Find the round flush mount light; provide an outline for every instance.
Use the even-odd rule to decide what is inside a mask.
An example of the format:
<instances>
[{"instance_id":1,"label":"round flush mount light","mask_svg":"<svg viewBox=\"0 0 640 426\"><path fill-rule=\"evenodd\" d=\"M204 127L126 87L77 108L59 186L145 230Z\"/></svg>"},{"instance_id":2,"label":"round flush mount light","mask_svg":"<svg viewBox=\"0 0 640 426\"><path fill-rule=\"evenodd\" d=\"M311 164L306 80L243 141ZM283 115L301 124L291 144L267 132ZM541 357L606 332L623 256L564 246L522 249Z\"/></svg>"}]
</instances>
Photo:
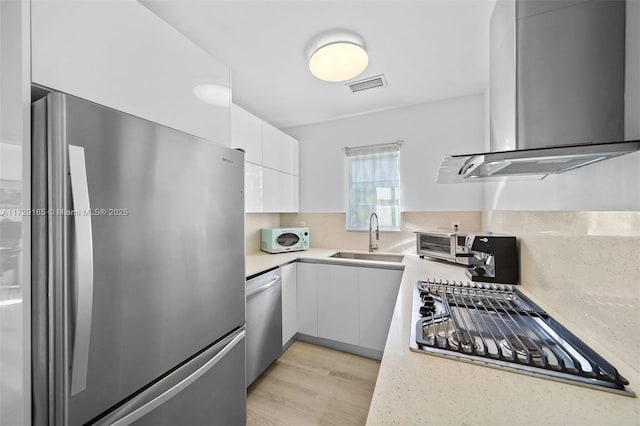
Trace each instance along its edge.
<instances>
[{"instance_id":1,"label":"round flush mount light","mask_svg":"<svg viewBox=\"0 0 640 426\"><path fill-rule=\"evenodd\" d=\"M368 64L368 55L366 51L364 42L360 36L350 32L341 31L322 34L314 39L310 44L308 51L308 57L309 69L312 74L320 80L332 82L339 82L351 79L361 74L366 68Z\"/></svg>"},{"instance_id":2,"label":"round flush mount light","mask_svg":"<svg viewBox=\"0 0 640 426\"><path fill-rule=\"evenodd\" d=\"M193 93L198 99L204 102L215 106L228 107L230 106L230 91L228 87L216 84L201 84L194 86Z\"/></svg>"}]
</instances>

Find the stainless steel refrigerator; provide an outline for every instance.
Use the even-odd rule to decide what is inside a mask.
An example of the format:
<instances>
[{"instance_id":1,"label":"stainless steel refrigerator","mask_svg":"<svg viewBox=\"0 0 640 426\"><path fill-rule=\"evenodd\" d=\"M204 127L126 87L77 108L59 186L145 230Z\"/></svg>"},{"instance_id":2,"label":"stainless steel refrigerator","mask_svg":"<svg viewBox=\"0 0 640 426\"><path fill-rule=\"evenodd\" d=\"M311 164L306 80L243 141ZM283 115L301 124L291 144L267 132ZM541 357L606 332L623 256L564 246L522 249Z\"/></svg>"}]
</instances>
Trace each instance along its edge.
<instances>
[{"instance_id":1,"label":"stainless steel refrigerator","mask_svg":"<svg viewBox=\"0 0 640 426\"><path fill-rule=\"evenodd\" d=\"M89 423L123 425L244 425L246 420L245 361L244 234L244 153L62 93L51 93L33 104L32 182L33 296L33 387L34 425L77 425Z\"/></svg>"}]
</instances>

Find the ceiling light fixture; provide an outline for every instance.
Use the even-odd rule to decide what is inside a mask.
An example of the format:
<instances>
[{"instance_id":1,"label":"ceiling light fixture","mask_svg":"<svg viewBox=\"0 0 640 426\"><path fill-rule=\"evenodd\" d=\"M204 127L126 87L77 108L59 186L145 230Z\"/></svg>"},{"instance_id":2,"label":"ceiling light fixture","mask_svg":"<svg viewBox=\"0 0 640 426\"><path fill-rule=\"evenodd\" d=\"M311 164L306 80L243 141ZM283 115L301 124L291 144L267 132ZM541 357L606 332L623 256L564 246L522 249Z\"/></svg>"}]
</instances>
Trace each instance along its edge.
<instances>
[{"instance_id":1,"label":"ceiling light fixture","mask_svg":"<svg viewBox=\"0 0 640 426\"><path fill-rule=\"evenodd\" d=\"M230 89L226 86L215 84L201 84L194 86L193 93L199 100L212 105L230 108Z\"/></svg>"},{"instance_id":2,"label":"ceiling light fixture","mask_svg":"<svg viewBox=\"0 0 640 426\"><path fill-rule=\"evenodd\" d=\"M312 74L320 80L332 82L339 82L351 79L361 74L366 68L368 64L368 57L363 39L356 34L348 31L333 31L319 35L311 41L308 50L308 57L309 69Z\"/></svg>"}]
</instances>

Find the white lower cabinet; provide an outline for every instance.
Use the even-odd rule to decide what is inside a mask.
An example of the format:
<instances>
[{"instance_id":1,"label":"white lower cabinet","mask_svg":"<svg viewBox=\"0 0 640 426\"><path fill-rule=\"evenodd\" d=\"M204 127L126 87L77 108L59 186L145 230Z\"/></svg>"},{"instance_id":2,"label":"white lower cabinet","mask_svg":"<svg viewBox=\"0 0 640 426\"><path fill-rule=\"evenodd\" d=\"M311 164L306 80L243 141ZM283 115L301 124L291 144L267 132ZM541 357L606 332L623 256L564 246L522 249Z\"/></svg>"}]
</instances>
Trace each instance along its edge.
<instances>
[{"instance_id":1,"label":"white lower cabinet","mask_svg":"<svg viewBox=\"0 0 640 426\"><path fill-rule=\"evenodd\" d=\"M383 351L392 317L403 271L387 269L358 268L359 308L359 345L368 348Z\"/></svg>"},{"instance_id":2,"label":"white lower cabinet","mask_svg":"<svg viewBox=\"0 0 640 426\"><path fill-rule=\"evenodd\" d=\"M348 344L383 352L403 272L400 270L327 264L297 263L297 289L298 333Z\"/></svg>"},{"instance_id":3,"label":"white lower cabinet","mask_svg":"<svg viewBox=\"0 0 640 426\"><path fill-rule=\"evenodd\" d=\"M296 333L298 329L297 288L297 270L296 263L291 263L281 267L282 287L282 344L285 345Z\"/></svg>"},{"instance_id":4,"label":"white lower cabinet","mask_svg":"<svg viewBox=\"0 0 640 426\"><path fill-rule=\"evenodd\" d=\"M358 282L358 268L325 264L316 264L318 320L318 337L355 345L359 345Z\"/></svg>"},{"instance_id":5,"label":"white lower cabinet","mask_svg":"<svg viewBox=\"0 0 640 426\"><path fill-rule=\"evenodd\" d=\"M297 263L297 303L298 325L298 332L314 337L318 337L318 322L317 299L316 270L317 265L308 263Z\"/></svg>"}]
</instances>

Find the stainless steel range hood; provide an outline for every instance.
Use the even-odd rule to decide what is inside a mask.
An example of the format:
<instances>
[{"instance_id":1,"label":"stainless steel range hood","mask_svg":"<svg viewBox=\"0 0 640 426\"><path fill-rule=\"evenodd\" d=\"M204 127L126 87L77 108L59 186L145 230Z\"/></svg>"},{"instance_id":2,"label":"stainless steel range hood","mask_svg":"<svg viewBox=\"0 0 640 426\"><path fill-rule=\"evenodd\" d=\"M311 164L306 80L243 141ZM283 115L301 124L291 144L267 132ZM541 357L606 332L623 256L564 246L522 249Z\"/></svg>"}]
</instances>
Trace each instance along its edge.
<instances>
[{"instance_id":1,"label":"stainless steel range hood","mask_svg":"<svg viewBox=\"0 0 640 426\"><path fill-rule=\"evenodd\" d=\"M447 156L443 158L438 172L437 183L459 183L489 181L503 181L507 176L509 181L522 180L539 180L544 178L548 175L561 173L640 150L640 141L626 141L622 142L591 144L570 145L497 152Z\"/></svg>"},{"instance_id":2,"label":"stainless steel range hood","mask_svg":"<svg viewBox=\"0 0 640 426\"><path fill-rule=\"evenodd\" d=\"M626 2L622 0L592 0L588 1L560 0L554 1L498 0L491 18L490 37L490 152L447 156L442 160L437 179L437 183L460 183L469 182L542 179L549 174L561 173L640 150L640 140L624 140ZM640 93L631 93L628 89L626 96L640 97Z\"/></svg>"}]
</instances>

